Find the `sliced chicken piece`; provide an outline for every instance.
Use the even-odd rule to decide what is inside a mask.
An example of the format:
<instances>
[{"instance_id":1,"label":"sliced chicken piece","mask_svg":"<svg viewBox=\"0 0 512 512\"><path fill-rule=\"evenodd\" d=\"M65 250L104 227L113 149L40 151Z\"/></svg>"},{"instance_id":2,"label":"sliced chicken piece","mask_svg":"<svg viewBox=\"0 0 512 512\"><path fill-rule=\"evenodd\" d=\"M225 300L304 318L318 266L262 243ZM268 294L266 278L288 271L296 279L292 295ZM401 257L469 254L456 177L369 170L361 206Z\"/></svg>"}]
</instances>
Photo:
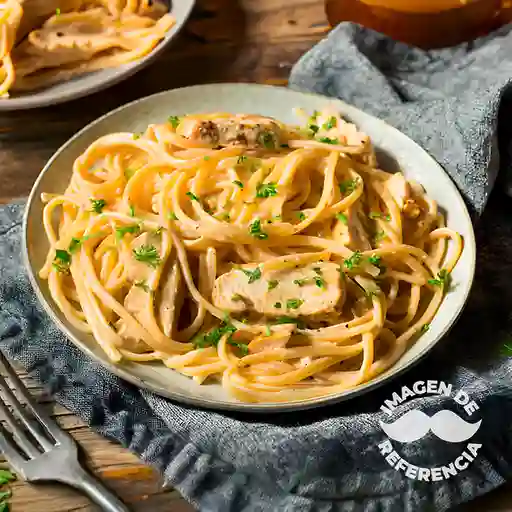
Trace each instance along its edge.
<instances>
[{"instance_id":1,"label":"sliced chicken piece","mask_svg":"<svg viewBox=\"0 0 512 512\"><path fill-rule=\"evenodd\" d=\"M421 208L415 200L414 198L413 189L402 173L395 173L387 180L386 185L388 190L404 215L412 219L417 218L421 213Z\"/></svg>"},{"instance_id":2,"label":"sliced chicken piece","mask_svg":"<svg viewBox=\"0 0 512 512\"><path fill-rule=\"evenodd\" d=\"M159 318L163 331L166 336L172 337L173 329L177 322L177 313L179 310L181 303L182 296L180 293L182 279L181 278L181 272L179 263L176 259L173 263L167 275L164 279L163 287L160 295Z\"/></svg>"},{"instance_id":3,"label":"sliced chicken piece","mask_svg":"<svg viewBox=\"0 0 512 512\"><path fill-rule=\"evenodd\" d=\"M284 315L292 317L316 315L332 311L341 300L345 299L338 265L330 262L320 262L312 265L276 271L268 271L258 279L248 276L239 268L222 275L216 279L213 291L213 302L216 307L229 312L238 313L246 311L252 311L271 316L280 316Z\"/></svg>"},{"instance_id":4,"label":"sliced chicken piece","mask_svg":"<svg viewBox=\"0 0 512 512\"><path fill-rule=\"evenodd\" d=\"M134 285L127 294L124 301L124 306L128 312L134 316L140 322L142 322L144 313L144 309L147 303L148 297L148 293L143 289ZM116 324L117 332L122 338L128 342L127 346L125 348L135 352L143 352L149 350L149 347L142 341L133 337L133 336L123 319L119 319Z\"/></svg>"},{"instance_id":5,"label":"sliced chicken piece","mask_svg":"<svg viewBox=\"0 0 512 512\"><path fill-rule=\"evenodd\" d=\"M354 251L366 251L372 248L369 236L362 220L363 216L360 209L356 204L347 209L346 214L346 223L339 221L337 228L342 236L340 241L349 248Z\"/></svg>"},{"instance_id":6,"label":"sliced chicken piece","mask_svg":"<svg viewBox=\"0 0 512 512\"><path fill-rule=\"evenodd\" d=\"M406 200L410 198L411 192L410 186L402 173L395 173L387 180L386 185L389 192L401 210L403 209Z\"/></svg>"},{"instance_id":7,"label":"sliced chicken piece","mask_svg":"<svg viewBox=\"0 0 512 512\"><path fill-rule=\"evenodd\" d=\"M188 119L183 120L178 127L177 132L184 137L214 146L228 146L233 145L256 149L274 149L279 147L282 142L282 133L278 124L271 118L256 116L242 115L229 118L222 118L210 120Z\"/></svg>"},{"instance_id":8,"label":"sliced chicken piece","mask_svg":"<svg viewBox=\"0 0 512 512\"><path fill-rule=\"evenodd\" d=\"M142 246L154 246L158 254L160 254L161 248L161 241L159 236L153 236L146 231L132 240L130 245L131 249L124 260L124 262L127 272L127 276L129 280L135 283L138 282L143 282L151 275L153 268L146 263L137 260L133 255L133 250L139 249Z\"/></svg>"}]
</instances>

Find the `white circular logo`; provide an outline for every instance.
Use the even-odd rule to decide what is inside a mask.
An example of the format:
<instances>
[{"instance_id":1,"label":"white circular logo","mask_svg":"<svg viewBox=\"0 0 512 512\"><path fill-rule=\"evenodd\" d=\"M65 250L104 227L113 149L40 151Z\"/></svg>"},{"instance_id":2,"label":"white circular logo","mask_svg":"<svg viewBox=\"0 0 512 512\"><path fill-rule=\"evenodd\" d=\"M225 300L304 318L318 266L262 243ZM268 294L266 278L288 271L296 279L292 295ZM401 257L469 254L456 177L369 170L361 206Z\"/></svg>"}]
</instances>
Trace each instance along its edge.
<instances>
[{"instance_id":1,"label":"white circular logo","mask_svg":"<svg viewBox=\"0 0 512 512\"><path fill-rule=\"evenodd\" d=\"M412 443L420 440L430 433L446 443L458 443L465 442L472 438L480 428L482 420L474 422L467 421L453 411L445 409L437 412L431 417L418 409L412 409L393 421L380 421L381 427L388 438L378 445L380 451L390 465L398 471L404 471L406 477L417 480L426 481L437 481L450 478L466 468L475 458L482 445L475 443L468 443L462 453L450 463L440 467L426 468L413 465L399 455L393 446L391 440L400 443ZM394 392L391 399L386 400L380 409L391 418L395 410L412 397L424 395L443 395L452 399L458 406L464 410L466 416L471 417L479 408L476 402L463 390L454 391L451 384L433 380L415 382L412 387L403 386L400 393Z\"/></svg>"}]
</instances>

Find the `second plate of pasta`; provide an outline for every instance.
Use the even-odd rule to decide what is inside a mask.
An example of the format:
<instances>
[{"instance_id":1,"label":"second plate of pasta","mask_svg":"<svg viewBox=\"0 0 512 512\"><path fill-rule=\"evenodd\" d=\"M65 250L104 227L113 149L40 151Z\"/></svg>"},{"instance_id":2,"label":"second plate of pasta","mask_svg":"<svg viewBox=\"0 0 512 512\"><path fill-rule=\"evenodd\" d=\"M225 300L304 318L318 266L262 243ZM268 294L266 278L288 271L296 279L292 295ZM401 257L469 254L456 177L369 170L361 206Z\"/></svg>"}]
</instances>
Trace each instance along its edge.
<instances>
[{"instance_id":1,"label":"second plate of pasta","mask_svg":"<svg viewBox=\"0 0 512 512\"><path fill-rule=\"evenodd\" d=\"M119 376L162 395L207 407L264 410L311 407L358 394L401 372L420 358L445 334L461 312L472 284L475 258L474 234L464 202L446 174L424 150L394 128L341 102L273 87L249 85L210 85L165 92L124 106L84 129L59 151L42 173L31 194L25 220L26 261L30 277L42 304L71 340Z\"/></svg>"},{"instance_id":2,"label":"second plate of pasta","mask_svg":"<svg viewBox=\"0 0 512 512\"><path fill-rule=\"evenodd\" d=\"M185 23L196 0L181 0L175 3L168 0L118 0L6 0L0 7L0 110L16 110L47 106L75 99L98 91L130 76L160 54Z\"/></svg>"}]
</instances>

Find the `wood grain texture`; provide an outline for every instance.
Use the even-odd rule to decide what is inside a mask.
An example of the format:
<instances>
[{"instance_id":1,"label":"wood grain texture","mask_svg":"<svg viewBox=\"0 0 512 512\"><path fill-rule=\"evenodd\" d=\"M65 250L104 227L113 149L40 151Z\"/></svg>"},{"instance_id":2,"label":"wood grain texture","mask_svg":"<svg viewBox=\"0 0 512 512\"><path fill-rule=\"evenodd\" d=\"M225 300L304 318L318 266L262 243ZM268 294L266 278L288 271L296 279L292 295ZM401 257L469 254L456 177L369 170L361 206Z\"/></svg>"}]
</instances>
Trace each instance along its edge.
<instances>
[{"instance_id":1,"label":"wood grain texture","mask_svg":"<svg viewBox=\"0 0 512 512\"><path fill-rule=\"evenodd\" d=\"M284 85L294 62L306 51L325 35L328 29L321 0L198 0L198 5L191 20L174 45L153 65L125 82L105 91L65 105L32 111L0 115L0 202L7 202L27 195L39 172L53 152L71 136L95 118L128 101L166 89L196 84L231 81L236 82L256 82ZM165 512L192 512L192 508L175 491L162 489L159 475L126 450L94 433L77 417L54 401L21 372L32 391L65 430L69 431L83 449L87 465L135 511ZM87 499L75 491L60 485L31 485L17 480L12 486L11 512L64 512L97 510ZM512 510L512 486L509 485L458 510L462 512L501 511Z\"/></svg>"}]
</instances>

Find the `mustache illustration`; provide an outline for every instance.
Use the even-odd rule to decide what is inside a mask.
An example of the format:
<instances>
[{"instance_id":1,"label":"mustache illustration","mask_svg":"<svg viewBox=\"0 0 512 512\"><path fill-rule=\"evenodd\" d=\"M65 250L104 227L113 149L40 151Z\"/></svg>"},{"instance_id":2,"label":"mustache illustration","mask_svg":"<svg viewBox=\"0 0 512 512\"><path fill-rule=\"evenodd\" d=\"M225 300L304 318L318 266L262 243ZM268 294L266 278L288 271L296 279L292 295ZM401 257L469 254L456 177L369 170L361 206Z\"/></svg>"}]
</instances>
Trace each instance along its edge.
<instances>
[{"instance_id":1,"label":"mustache illustration","mask_svg":"<svg viewBox=\"0 0 512 512\"><path fill-rule=\"evenodd\" d=\"M409 411L392 423L385 423L380 420L380 424L387 436L396 441L403 443L409 443L421 439L431 431L435 435L442 440L447 442L454 443L465 441L473 436L479 429L482 419L475 423L468 423L453 412L449 410L441 410L431 417L419 410L415 409Z\"/></svg>"}]
</instances>

